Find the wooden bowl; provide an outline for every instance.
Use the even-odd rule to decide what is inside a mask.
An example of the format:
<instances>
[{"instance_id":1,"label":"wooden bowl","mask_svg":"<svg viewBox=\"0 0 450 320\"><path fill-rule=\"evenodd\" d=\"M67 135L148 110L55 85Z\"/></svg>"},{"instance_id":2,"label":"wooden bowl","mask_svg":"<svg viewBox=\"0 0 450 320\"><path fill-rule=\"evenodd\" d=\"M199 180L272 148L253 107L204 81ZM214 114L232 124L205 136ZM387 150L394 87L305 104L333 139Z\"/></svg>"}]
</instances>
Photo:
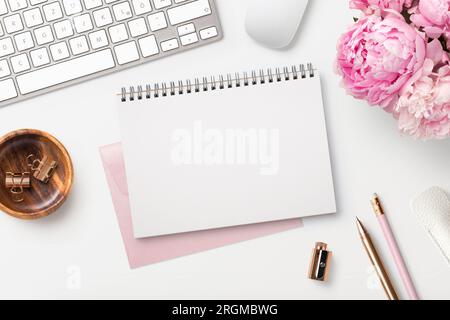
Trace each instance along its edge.
<instances>
[{"instance_id":1,"label":"wooden bowl","mask_svg":"<svg viewBox=\"0 0 450 320\"><path fill-rule=\"evenodd\" d=\"M73 181L73 168L71 159L65 147L55 138L49 134L38 130L24 129L12 132L0 138L0 210L20 219L38 219L49 215L59 208L65 201L71 189ZM57 161L58 165L51 178L47 184L35 179L27 163L27 157L32 154L39 160L45 155L50 159ZM5 187L6 172L21 173L26 172L30 172L31 176L31 189L25 189L20 196L24 200L20 202L15 202L10 190Z\"/></svg>"}]
</instances>

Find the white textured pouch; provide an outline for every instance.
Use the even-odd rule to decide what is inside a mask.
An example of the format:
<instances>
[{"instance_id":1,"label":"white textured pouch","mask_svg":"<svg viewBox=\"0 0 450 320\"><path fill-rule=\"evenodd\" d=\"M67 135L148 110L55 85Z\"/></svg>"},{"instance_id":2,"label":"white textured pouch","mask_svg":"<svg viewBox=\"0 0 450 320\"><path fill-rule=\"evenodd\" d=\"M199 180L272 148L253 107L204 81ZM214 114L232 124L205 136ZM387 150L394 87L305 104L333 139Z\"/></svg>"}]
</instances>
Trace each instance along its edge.
<instances>
[{"instance_id":1,"label":"white textured pouch","mask_svg":"<svg viewBox=\"0 0 450 320\"><path fill-rule=\"evenodd\" d=\"M413 211L417 216L422 225L437 245L450 265L450 200L445 191L438 187L433 187L417 197L413 200L411 205Z\"/></svg>"}]
</instances>

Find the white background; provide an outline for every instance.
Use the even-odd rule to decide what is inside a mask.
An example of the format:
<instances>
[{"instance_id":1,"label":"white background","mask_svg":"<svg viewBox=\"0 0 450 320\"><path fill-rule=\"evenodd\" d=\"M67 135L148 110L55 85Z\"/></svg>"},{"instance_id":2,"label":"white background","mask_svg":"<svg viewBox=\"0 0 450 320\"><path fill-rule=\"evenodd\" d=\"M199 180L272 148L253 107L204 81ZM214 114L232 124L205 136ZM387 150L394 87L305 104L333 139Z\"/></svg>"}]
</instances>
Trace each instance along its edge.
<instances>
[{"instance_id":1,"label":"white background","mask_svg":"<svg viewBox=\"0 0 450 320\"><path fill-rule=\"evenodd\" d=\"M372 233L402 296L406 297L368 201L374 190L382 195L395 231L421 297L428 299L450 299L450 268L408 208L412 198L429 187L437 185L450 191L450 140L422 143L399 135L391 115L345 95L333 70L336 40L357 13L349 11L346 0L312 0L298 36L290 48L280 51L265 49L254 43L246 34L244 28L247 0L216 0L226 37L220 42L56 92L0 109L1 134L20 128L34 128L48 131L64 143L73 157L76 178L73 191L67 203L54 215L42 220L29 222L17 220L6 215L0 215L0 298L166 298L189 299L226 298L348 299L385 299L384 294L370 269L368 259L362 247L355 228L355 215L361 216ZM115 93L124 85L178 79L274 66L290 65L311 61L321 70L339 213L333 216L305 219L305 228L134 270L129 268L97 148L120 140ZM328 242L334 254L329 283L319 283L306 279L311 249L316 241ZM80 288L70 287L71 275L81 275Z\"/></svg>"}]
</instances>

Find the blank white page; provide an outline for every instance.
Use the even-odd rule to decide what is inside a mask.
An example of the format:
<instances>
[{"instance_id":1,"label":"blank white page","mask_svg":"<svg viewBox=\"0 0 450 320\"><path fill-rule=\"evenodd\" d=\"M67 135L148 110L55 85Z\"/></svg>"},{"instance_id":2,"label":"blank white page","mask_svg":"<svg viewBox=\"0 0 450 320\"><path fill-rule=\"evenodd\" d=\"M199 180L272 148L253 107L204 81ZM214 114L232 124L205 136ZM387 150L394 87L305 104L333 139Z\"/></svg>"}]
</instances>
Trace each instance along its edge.
<instances>
[{"instance_id":1,"label":"blank white page","mask_svg":"<svg viewBox=\"0 0 450 320\"><path fill-rule=\"evenodd\" d=\"M280 220L333 213L336 209L320 81L320 76L310 78L230 88L211 91L147 99L119 104L121 127L134 231L136 238L148 237Z\"/></svg>"}]
</instances>

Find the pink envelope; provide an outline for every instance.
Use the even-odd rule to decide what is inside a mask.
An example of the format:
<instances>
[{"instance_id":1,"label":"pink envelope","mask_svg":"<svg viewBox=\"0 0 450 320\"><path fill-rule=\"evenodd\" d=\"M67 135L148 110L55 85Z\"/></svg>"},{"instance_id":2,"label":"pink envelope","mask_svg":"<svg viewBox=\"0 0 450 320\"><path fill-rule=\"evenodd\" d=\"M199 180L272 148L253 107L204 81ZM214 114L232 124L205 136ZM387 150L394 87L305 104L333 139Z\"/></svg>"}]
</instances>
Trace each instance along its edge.
<instances>
[{"instance_id":1,"label":"pink envelope","mask_svg":"<svg viewBox=\"0 0 450 320\"><path fill-rule=\"evenodd\" d=\"M118 221L129 262L130 268L136 268L200 252L273 234L302 227L302 220L298 219L219 229L142 239L135 239L133 234L131 212L128 194L128 189L121 143L117 143L99 148Z\"/></svg>"}]
</instances>

